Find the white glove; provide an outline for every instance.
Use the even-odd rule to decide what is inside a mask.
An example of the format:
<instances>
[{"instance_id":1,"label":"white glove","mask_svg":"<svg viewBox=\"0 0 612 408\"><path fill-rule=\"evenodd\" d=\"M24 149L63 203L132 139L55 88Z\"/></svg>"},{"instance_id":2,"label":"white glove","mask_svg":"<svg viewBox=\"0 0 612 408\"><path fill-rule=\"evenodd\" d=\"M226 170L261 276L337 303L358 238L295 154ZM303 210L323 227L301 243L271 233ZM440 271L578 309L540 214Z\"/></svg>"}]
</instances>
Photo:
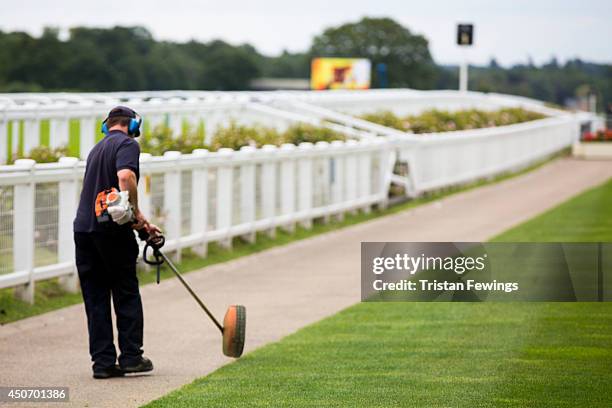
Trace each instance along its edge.
<instances>
[{"instance_id":1,"label":"white glove","mask_svg":"<svg viewBox=\"0 0 612 408\"><path fill-rule=\"evenodd\" d=\"M118 193L118 198L111 202L108 202L108 212L114 222L120 225L122 225L134 220L132 207L129 201L129 191L122 191Z\"/></svg>"}]
</instances>

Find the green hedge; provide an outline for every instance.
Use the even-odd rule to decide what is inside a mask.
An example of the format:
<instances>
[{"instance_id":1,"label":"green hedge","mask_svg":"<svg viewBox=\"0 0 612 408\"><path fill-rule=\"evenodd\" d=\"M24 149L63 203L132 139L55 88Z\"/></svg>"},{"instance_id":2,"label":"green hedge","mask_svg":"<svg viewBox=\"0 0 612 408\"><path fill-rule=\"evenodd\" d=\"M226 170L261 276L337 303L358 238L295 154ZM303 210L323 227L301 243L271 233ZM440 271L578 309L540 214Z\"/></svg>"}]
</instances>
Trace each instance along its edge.
<instances>
[{"instance_id":1,"label":"green hedge","mask_svg":"<svg viewBox=\"0 0 612 408\"><path fill-rule=\"evenodd\" d=\"M216 151L221 148L229 148L237 150L244 146L261 147L266 144L279 146L284 143L298 144L304 142L312 142L342 140L347 139L344 135L338 132L328 129L305 124L296 124L281 132L276 129L259 125L251 126L241 125L232 121L228 126L219 128L212 137L209 145L204 144L203 131L200 125L196 130L188 126L184 128L183 133L180 137L174 137L171 129L164 125L160 125L142 138L141 143L141 151L161 156L165 151L173 150L188 153L197 148L204 148L212 151Z\"/></svg>"},{"instance_id":2,"label":"green hedge","mask_svg":"<svg viewBox=\"0 0 612 408\"><path fill-rule=\"evenodd\" d=\"M179 151L183 153L191 153L194 149L201 148L205 148L203 138L199 133L188 126L183 128L183 134L179 137L174 137L171 129L167 126L163 124L157 126L146 133L139 139L142 153L149 153L156 156L162 155L167 151Z\"/></svg>"},{"instance_id":3,"label":"green hedge","mask_svg":"<svg viewBox=\"0 0 612 408\"><path fill-rule=\"evenodd\" d=\"M15 160L25 158L32 159L39 163L50 163L60 161L58 160L62 157L74 156L71 153L69 148L67 147L50 148L49 146L45 146L41 145L36 147L32 149L28 155L24 155L20 153L15 156L11 157L8 162L13 164Z\"/></svg>"},{"instance_id":4,"label":"green hedge","mask_svg":"<svg viewBox=\"0 0 612 408\"><path fill-rule=\"evenodd\" d=\"M381 111L361 116L363 119L386 126L407 132L416 133L434 133L509 125L544 118L544 115L519 108L506 108L495 111L485 111L476 109L462 110L453 112L435 109L426 111L418 115L408 115L401 117L389 111Z\"/></svg>"}]
</instances>

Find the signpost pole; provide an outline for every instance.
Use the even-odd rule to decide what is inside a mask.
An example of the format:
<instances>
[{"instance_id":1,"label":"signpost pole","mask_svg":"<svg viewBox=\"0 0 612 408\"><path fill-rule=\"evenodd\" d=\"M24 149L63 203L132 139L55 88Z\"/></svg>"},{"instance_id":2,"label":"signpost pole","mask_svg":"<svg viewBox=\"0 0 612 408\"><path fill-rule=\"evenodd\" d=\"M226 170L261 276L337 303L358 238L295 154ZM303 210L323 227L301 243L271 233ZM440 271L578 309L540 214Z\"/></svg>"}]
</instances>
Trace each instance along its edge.
<instances>
[{"instance_id":1,"label":"signpost pole","mask_svg":"<svg viewBox=\"0 0 612 408\"><path fill-rule=\"evenodd\" d=\"M458 24L457 29L457 45L462 48L463 48L462 61L460 64L459 73L459 92L468 92L468 63L467 52L466 48L472 46L473 42L473 35L474 29L473 24Z\"/></svg>"},{"instance_id":2,"label":"signpost pole","mask_svg":"<svg viewBox=\"0 0 612 408\"><path fill-rule=\"evenodd\" d=\"M467 57L464 49L463 56L463 57L462 61L460 65L459 80L459 90L462 92L467 92L468 88L468 66Z\"/></svg>"}]
</instances>

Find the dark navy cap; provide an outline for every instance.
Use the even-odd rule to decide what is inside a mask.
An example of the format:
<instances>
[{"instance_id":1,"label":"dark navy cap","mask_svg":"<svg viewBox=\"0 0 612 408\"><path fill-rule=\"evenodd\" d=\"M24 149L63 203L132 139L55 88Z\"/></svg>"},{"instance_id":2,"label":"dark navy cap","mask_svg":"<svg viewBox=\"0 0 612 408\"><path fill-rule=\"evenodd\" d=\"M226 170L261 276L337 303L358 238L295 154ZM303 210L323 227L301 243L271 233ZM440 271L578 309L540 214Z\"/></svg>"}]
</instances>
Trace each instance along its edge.
<instances>
[{"instance_id":1,"label":"dark navy cap","mask_svg":"<svg viewBox=\"0 0 612 408\"><path fill-rule=\"evenodd\" d=\"M113 117L118 117L122 116L123 117L136 118L136 112L130 108L125 106L115 106L109 113L107 117L107 119Z\"/></svg>"},{"instance_id":2,"label":"dark navy cap","mask_svg":"<svg viewBox=\"0 0 612 408\"><path fill-rule=\"evenodd\" d=\"M102 132L106 134L108 133L108 129L106 123L110 118L117 117L124 117L131 118L130 123L128 127L128 134L137 137L140 135L140 127L142 123L142 118L132 109L128 107L124 106L115 106L109 113L106 119L104 119L102 128Z\"/></svg>"}]
</instances>

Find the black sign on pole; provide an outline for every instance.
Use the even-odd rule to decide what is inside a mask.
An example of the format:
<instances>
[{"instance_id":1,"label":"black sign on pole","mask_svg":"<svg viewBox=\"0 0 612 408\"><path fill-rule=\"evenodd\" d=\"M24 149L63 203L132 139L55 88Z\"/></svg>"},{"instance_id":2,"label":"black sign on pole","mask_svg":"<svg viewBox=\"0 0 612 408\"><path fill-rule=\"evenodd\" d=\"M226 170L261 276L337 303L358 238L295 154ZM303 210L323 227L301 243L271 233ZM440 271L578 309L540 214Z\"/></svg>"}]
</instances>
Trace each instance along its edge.
<instances>
[{"instance_id":1,"label":"black sign on pole","mask_svg":"<svg viewBox=\"0 0 612 408\"><path fill-rule=\"evenodd\" d=\"M469 46L473 44L473 24L458 24L457 29L457 44L461 46Z\"/></svg>"}]
</instances>

